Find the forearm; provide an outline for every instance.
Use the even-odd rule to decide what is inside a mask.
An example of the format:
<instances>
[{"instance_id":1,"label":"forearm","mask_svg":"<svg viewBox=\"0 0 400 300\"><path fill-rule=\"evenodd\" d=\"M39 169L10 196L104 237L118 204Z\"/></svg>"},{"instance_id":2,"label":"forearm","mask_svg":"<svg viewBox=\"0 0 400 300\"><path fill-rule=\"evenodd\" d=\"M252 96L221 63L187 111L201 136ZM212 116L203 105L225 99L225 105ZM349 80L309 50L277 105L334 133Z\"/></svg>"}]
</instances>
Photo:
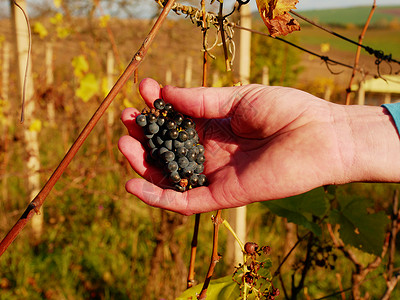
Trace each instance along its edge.
<instances>
[{"instance_id":1,"label":"forearm","mask_svg":"<svg viewBox=\"0 0 400 300\"><path fill-rule=\"evenodd\" d=\"M345 162L344 167L346 168L345 173L348 177L348 181L365 181L388 182L400 182L400 137L392 117L386 109L382 107L370 106L359 106L355 105L342 107L343 113L340 117L344 123L348 127L341 142L344 152Z\"/></svg>"}]
</instances>

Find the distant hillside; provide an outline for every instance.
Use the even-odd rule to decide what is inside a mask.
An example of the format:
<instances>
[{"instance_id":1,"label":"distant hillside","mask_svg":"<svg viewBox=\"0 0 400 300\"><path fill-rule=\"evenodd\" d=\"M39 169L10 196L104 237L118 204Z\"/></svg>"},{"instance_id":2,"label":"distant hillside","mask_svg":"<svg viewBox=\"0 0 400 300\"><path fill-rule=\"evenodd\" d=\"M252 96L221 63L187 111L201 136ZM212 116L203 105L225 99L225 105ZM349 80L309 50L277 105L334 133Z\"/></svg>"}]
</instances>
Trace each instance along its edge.
<instances>
[{"instance_id":1,"label":"distant hillside","mask_svg":"<svg viewBox=\"0 0 400 300\"><path fill-rule=\"evenodd\" d=\"M364 24L368 16L372 6L360 6L356 7L335 9L311 10L297 11L301 14L307 17L320 23L345 26L349 24L360 25ZM396 24L400 27L400 6L378 6L375 11L373 17L371 21L371 26L380 26L380 27Z\"/></svg>"}]
</instances>

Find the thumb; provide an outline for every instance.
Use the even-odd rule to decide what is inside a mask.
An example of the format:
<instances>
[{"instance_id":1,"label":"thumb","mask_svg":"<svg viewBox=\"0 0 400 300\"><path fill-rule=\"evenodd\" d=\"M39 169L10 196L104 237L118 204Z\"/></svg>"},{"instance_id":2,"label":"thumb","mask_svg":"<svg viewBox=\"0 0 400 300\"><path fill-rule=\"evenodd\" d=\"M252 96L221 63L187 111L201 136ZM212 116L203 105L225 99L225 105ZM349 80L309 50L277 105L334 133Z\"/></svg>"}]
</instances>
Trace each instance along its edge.
<instances>
[{"instance_id":1,"label":"thumb","mask_svg":"<svg viewBox=\"0 0 400 300\"><path fill-rule=\"evenodd\" d=\"M230 116L233 112L243 96L244 87L226 87L218 88L208 87L186 88L180 88L172 86L166 86L162 88L160 86L155 80L148 78L140 82L139 90L147 105L151 107L154 100L161 96L167 103L171 103L177 111L195 118L205 118L209 119L214 118L224 118Z\"/></svg>"}]
</instances>

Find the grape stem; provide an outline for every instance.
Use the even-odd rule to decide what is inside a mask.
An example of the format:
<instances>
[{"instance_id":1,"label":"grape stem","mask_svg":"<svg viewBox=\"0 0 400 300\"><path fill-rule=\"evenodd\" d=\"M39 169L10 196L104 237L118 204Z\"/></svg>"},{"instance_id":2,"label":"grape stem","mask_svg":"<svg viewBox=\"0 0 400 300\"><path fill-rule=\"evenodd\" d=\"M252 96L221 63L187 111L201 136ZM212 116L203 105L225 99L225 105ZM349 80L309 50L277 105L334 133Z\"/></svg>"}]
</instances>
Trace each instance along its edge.
<instances>
[{"instance_id":1,"label":"grape stem","mask_svg":"<svg viewBox=\"0 0 400 300\"><path fill-rule=\"evenodd\" d=\"M224 220L223 221L222 223L234 237L238 243L243 253L245 253L244 245L242 241L239 238L236 233L231 226L228 221ZM247 257L248 256L244 255L244 261L246 256Z\"/></svg>"},{"instance_id":2,"label":"grape stem","mask_svg":"<svg viewBox=\"0 0 400 300\"><path fill-rule=\"evenodd\" d=\"M169 0L142 44L138 51L136 52L131 61L108 94L98 108L92 117L88 122L65 156L44 186L34 199L30 203L20 218L3 239L0 243L0 256L2 255L26 225L27 223L40 208L43 204L46 198L54 186L76 154L86 139L114 99L128 80L144 59L151 44L162 25L173 5L176 0Z\"/></svg>"}]
</instances>

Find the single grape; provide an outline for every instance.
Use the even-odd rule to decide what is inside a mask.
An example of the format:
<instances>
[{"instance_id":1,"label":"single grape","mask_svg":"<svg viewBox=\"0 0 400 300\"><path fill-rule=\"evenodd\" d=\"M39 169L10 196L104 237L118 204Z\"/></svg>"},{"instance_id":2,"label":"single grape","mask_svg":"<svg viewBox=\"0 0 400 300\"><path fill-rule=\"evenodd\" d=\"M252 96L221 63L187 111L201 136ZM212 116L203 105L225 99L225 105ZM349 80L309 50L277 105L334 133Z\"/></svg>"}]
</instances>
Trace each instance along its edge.
<instances>
[{"instance_id":1,"label":"single grape","mask_svg":"<svg viewBox=\"0 0 400 300\"><path fill-rule=\"evenodd\" d=\"M173 129L175 129L177 126L176 122L173 120L168 120L166 123L166 128L170 130Z\"/></svg>"},{"instance_id":2,"label":"single grape","mask_svg":"<svg viewBox=\"0 0 400 300\"><path fill-rule=\"evenodd\" d=\"M200 144L196 147L198 150L198 154L203 154L205 149L204 150L204 146Z\"/></svg>"},{"instance_id":3,"label":"single grape","mask_svg":"<svg viewBox=\"0 0 400 300\"><path fill-rule=\"evenodd\" d=\"M202 164L198 164L195 169L195 173L197 174L201 174L204 170L204 165Z\"/></svg>"},{"instance_id":4,"label":"single grape","mask_svg":"<svg viewBox=\"0 0 400 300\"><path fill-rule=\"evenodd\" d=\"M169 137L172 139L177 139L179 134L178 130L177 129L173 129L169 131Z\"/></svg>"},{"instance_id":5,"label":"single grape","mask_svg":"<svg viewBox=\"0 0 400 300\"><path fill-rule=\"evenodd\" d=\"M173 160L174 161L170 161L167 165L167 169L169 172L173 172L177 171L179 167L177 162Z\"/></svg>"},{"instance_id":6,"label":"single grape","mask_svg":"<svg viewBox=\"0 0 400 300\"><path fill-rule=\"evenodd\" d=\"M199 176L198 174L198 185L201 186L205 185L207 180L206 176L204 174L200 174Z\"/></svg>"},{"instance_id":7,"label":"single grape","mask_svg":"<svg viewBox=\"0 0 400 300\"><path fill-rule=\"evenodd\" d=\"M190 128L186 129L186 131L189 137L189 139L193 139L195 137L196 133L196 132L193 128Z\"/></svg>"},{"instance_id":8,"label":"single grape","mask_svg":"<svg viewBox=\"0 0 400 300\"><path fill-rule=\"evenodd\" d=\"M148 124L149 123L155 123L157 121L157 117L153 114L149 114L147 117Z\"/></svg>"},{"instance_id":9,"label":"single grape","mask_svg":"<svg viewBox=\"0 0 400 300\"><path fill-rule=\"evenodd\" d=\"M186 147L187 149L191 149L195 146L195 142L191 139L186 141L185 140L184 147Z\"/></svg>"},{"instance_id":10,"label":"single grape","mask_svg":"<svg viewBox=\"0 0 400 300\"><path fill-rule=\"evenodd\" d=\"M165 121L165 117L161 115L159 117L158 115L157 123L160 127L164 125Z\"/></svg>"},{"instance_id":11,"label":"single grape","mask_svg":"<svg viewBox=\"0 0 400 300\"><path fill-rule=\"evenodd\" d=\"M189 182L192 187L193 187L197 185L198 183L198 175L196 174L194 174L190 177Z\"/></svg>"},{"instance_id":12,"label":"single grape","mask_svg":"<svg viewBox=\"0 0 400 300\"><path fill-rule=\"evenodd\" d=\"M182 142L183 142L187 141L189 136L188 135L186 131L180 131L179 133L178 140Z\"/></svg>"},{"instance_id":13,"label":"single grape","mask_svg":"<svg viewBox=\"0 0 400 300\"><path fill-rule=\"evenodd\" d=\"M205 156L202 154L198 156L196 160L197 163L199 164L203 164L205 161Z\"/></svg>"},{"instance_id":14,"label":"single grape","mask_svg":"<svg viewBox=\"0 0 400 300\"><path fill-rule=\"evenodd\" d=\"M187 157L189 161L192 161L190 162L196 161L197 155L194 149L193 148L189 150L186 156Z\"/></svg>"},{"instance_id":15,"label":"single grape","mask_svg":"<svg viewBox=\"0 0 400 300\"><path fill-rule=\"evenodd\" d=\"M173 108L172 104L168 103L166 103L164 107L164 110L168 112L173 112Z\"/></svg>"},{"instance_id":16,"label":"single grape","mask_svg":"<svg viewBox=\"0 0 400 300\"><path fill-rule=\"evenodd\" d=\"M148 127L149 133L154 134L156 134L159 130L159 125L158 127L157 123L150 123Z\"/></svg>"},{"instance_id":17,"label":"single grape","mask_svg":"<svg viewBox=\"0 0 400 300\"><path fill-rule=\"evenodd\" d=\"M189 179L194 173L194 171L187 167L182 170L182 174L184 178Z\"/></svg>"},{"instance_id":18,"label":"single grape","mask_svg":"<svg viewBox=\"0 0 400 300\"><path fill-rule=\"evenodd\" d=\"M165 103L163 99L156 99L154 102L154 107L159 110L163 110L165 106Z\"/></svg>"},{"instance_id":19,"label":"single grape","mask_svg":"<svg viewBox=\"0 0 400 300\"><path fill-rule=\"evenodd\" d=\"M175 156L175 154L171 151L167 151L163 153L162 156L163 160L166 162L170 162L174 160Z\"/></svg>"},{"instance_id":20,"label":"single grape","mask_svg":"<svg viewBox=\"0 0 400 300\"><path fill-rule=\"evenodd\" d=\"M184 147L180 147L176 149L176 155L179 157L185 157L188 151L189 150Z\"/></svg>"},{"instance_id":21,"label":"single grape","mask_svg":"<svg viewBox=\"0 0 400 300\"><path fill-rule=\"evenodd\" d=\"M183 121L183 119L184 119L182 114L178 113L174 116L174 121L175 121L177 125L181 125Z\"/></svg>"},{"instance_id":22,"label":"single grape","mask_svg":"<svg viewBox=\"0 0 400 300\"><path fill-rule=\"evenodd\" d=\"M180 168L184 168L188 166L189 164L189 160L185 157L180 157L178 160L178 164Z\"/></svg>"},{"instance_id":23,"label":"single grape","mask_svg":"<svg viewBox=\"0 0 400 300\"><path fill-rule=\"evenodd\" d=\"M137 119L135 120L138 125L142 127L146 126L147 124L146 116L142 114L141 114L135 118Z\"/></svg>"},{"instance_id":24,"label":"single grape","mask_svg":"<svg viewBox=\"0 0 400 300\"><path fill-rule=\"evenodd\" d=\"M172 172L169 176L170 180L174 183L176 183L180 182L181 178L179 174L177 173L179 172L174 171L176 172Z\"/></svg>"},{"instance_id":25,"label":"single grape","mask_svg":"<svg viewBox=\"0 0 400 300\"><path fill-rule=\"evenodd\" d=\"M194 128L195 126L195 125L192 119L188 118L185 118L182 123L182 127L186 129L190 128Z\"/></svg>"}]
</instances>

